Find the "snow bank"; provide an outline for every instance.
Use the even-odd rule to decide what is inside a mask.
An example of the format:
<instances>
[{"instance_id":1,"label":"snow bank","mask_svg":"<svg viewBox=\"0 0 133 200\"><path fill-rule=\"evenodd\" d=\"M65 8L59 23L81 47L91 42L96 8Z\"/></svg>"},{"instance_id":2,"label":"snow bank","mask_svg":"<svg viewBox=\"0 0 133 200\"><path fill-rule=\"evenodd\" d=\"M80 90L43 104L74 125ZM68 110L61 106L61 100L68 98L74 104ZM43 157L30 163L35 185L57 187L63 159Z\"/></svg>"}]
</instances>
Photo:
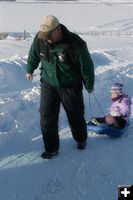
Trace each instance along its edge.
<instances>
[{"instance_id":1,"label":"snow bank","mask_svg":"<svg viewBox=\"0 0 133 200\"><path fill-rule=\"evenodd\" d=\"M11 129L16 126L16 121L21 121L16 118L14 120L14 116L11 112L16 113L17 109L21 111L26 109L31 106L35 100L37 106L39 107L38 97L40 93L39 84L39 70L35 74L35 80L32 82L27 81L25 77L26 71L25 71L27 56L23 57L18 57L20 56L16 55L7 60L1 59L0 62L0 80L1 88L0 86L1 93L0 104L7 109L6 110L2 109L1 112L1 130L4 132ZM121 60L124 56L124 52L119 49L117 50L110 49L106 50L96 51L90 52L96 68L95 72L96 74L96 89L95 93L99 101L101 102L105 101L104 105L102 105L105 112L107 112L106 110L109 106L110 102L109 98L109 94L108 92L110 87L113 82L120 82L124 84L126 89L125 93L129 93L130 96L133 96L133 92L130 89L130 85L132 84L133 74L133 63L129 60ZM61 127L64 127L68 125L63 109L61 109L61 113L60 122ZM86 107L86 118L90 117L89 116L88 95L84 89L84 96ZM93 114L98 115L101 113L97 105L95 105L96 101L92 98ZM101 91L105 91L102 96L101 95ZM8 121L6 120L7 116L10 117ZM39 110L37 107L33 109ZM12 127L12 120L14 125ZM10 111L10 105L12 108ZM29 126L35 126L33 124ZM27 102L27 105L24 103ZM19 117L19 114L16 116ZM29 118L33 117L28 116ZM107 99L106 101L103 99Z\"/></svg>"},{"instance_id":2,"label":"snow bank","mask_svg":"<svg viewBox=\"0 0 133 200\"><path fill-rule=\"evenodd\" d=\"M1 86L0 88L0 92L3 93L14 91L22 90L26 88L31 87L31 85L28 80L27 82L25 75L26 75L25 67L26 69L27 56L22 58L20 57L16 54L16 55L12 57L8 60L2 59L0 61L0 82Z\"/></svg>"}]
</instances>

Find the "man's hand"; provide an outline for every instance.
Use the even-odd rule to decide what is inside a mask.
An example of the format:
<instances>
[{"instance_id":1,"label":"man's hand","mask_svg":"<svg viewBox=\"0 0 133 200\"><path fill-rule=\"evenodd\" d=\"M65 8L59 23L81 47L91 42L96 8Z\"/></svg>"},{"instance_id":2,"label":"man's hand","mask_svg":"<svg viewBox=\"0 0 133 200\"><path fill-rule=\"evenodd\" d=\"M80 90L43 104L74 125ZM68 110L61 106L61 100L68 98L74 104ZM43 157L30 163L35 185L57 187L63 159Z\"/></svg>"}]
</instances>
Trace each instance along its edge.
<instances>
[{"instance_id":1,"label":"man's hand","mask_svg":"<svg viewBox=\"0 0 133 200\"><path fill-rule=\"evenodd\" d=\"M93 93L95 89L94 88L90 90L88 90L89 93Z\"/></svg>"},{"instance_id":2,"label":"man's hand","mask_svg":"<svg viewBox=\"0 0 133 200\"><path fill-rule=\"evenodd\" d=\"M26 75L27 80L32 81L33 77L33 75L28 73Z\"/></svg>"}]
</instances>

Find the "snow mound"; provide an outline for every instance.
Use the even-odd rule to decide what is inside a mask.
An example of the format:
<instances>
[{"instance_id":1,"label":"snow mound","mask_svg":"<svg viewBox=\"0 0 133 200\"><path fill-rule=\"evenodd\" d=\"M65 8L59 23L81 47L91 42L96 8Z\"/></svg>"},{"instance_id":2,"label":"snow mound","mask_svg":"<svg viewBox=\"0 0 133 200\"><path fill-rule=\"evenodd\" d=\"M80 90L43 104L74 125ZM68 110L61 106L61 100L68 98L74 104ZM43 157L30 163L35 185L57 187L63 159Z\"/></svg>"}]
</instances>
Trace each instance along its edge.
<instances>
[{"instance_id":1,"label":"snow mound","mask_svg":"<svg viewBox=\"0 0 133 200\"><path fill-rule=\"evenodd\" d=\"M25 73L26 75L26 70L25 72L26 66L27 56L23 57L24 58L17 56L19 55L15 55L8 60L2 59L0 61L0 83L1 87L0 88L0 92L3 93L14 91L17 91L22 90L28 88L32 86L30 82L26 80Z\"/></svg>"},{"instance_id":2,"label":"snow mound","mask_svg":"<svg viewBox=\"0 0 133 200\"><path fill-rule=\"evenodd\" d=\"M14 133L18 132L22 132L23 129L29 125L27 123L31 117L35 124L35 121L39 121L35 118L39 115L33 115L33 112L32 114L31 110L36 108L40 106L39 105L40 90L38 87L34 87L32 88L16 92L10 92L3 94L0 95L0 105L2 106L0 110L0 130L1 136L5 134L9 134L10 132Z\"/></svg>"},{"instance_id":3,"label":"snow mound","mask_svg":"<svg viewBox=\"0 0 133 200\"><path fill-rule=\"evenodd\" d=\"M108 65L112 62L111 61L107 53L106 52L96 51L94 52L92 52L91 56L94 62L95 67L99 66L103 66Z\"/></svg>"}]
</instances>

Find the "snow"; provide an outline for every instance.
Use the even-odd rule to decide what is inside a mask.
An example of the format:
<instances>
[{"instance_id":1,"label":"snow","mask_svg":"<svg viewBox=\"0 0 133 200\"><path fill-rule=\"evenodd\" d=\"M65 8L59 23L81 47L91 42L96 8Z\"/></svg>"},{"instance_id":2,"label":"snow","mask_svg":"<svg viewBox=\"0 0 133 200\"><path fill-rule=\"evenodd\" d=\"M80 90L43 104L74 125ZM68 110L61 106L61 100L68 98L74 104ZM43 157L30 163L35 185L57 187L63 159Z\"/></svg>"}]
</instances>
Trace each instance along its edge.
<instances>
[{"instance_id":1,"label":"snow","mask_svg":"<svg viewBox=\"0 0 133 200\"><path fill-rule=\"evenodd\" d=\"M86 40L90 52L95 65L96 82L95 85L95 95L100 103L105 113L111 102L109 95L109 88L112 83L118 81L124 84L125 88L125 93L129 94L133 101L133 92L132 88L133 78L133 63L132 54L133 50L132 39L133 35L114 35L110 36L100 35L93 36L84 33L90 30L105 31L133 31L133 8L131 4L114 4L108 0L109 4L64 4L20 3L10 3L0 2L0 27L2 32L8 31L11 33L6 40L0 40L0 199L5 200L65 200L69 199L74 200L92 200L117 199L117 189L118 185L133 184L133 175L132 171L133 161L133 153L132 149L133 143L133 109L131 114L130 125L125 134L121 138L117 139L110 138L106 136L99 136L94 133L88 132L88 144L86 150L80 151L76 149L76 145L72 137L64 110L61 106L59 123L60 135L60 155L50 160L41 160L40 155L43 150L43 145L39 122L40 85L39 80L39 70L35 71L33 82L28 82L25 77L25 70L27 59L29 49L33 39L34 33L38 30L40 19L44 14L52 13L61 19L62 22L71 30L82 33L81 37ZM85 116L86 120L90 119L89 96L84 88ZM32 35L25 40L16 40L14 35L18 32L22 32L25 28ZM92 105L91 114L97 116L102 114L92 94L91 97L91 103ZM121 1L122 2L133 2L131 1ZM104 2L99 0L98 2Z\"/></svg>"},{"instance_id":2,"label":"snow","mask_svg":"<svg viewBox=\"0 0 133 200\"><path fill-rule=\"evenodd\" d=\"M109 5L104 3L100 4L63 4L33 3L13 3L15 2L7 3L2 3L1 1L0 9L0 21L1 33L2 31L15 32L23 32L24 29L28 32L34 32L38 31L41 19L44 15L48 15L51 14L57 16L60 20L60 22L66 24L67 27L74 31L87 31L92 27L97 27L97 26L115 22L116 21L123 20L127 19L132 18L132 13L133 9L132 4L115 4ZM65 8L62 13L62 11L63 6ZM8 15L6 14L11 12L12 10L12 13ZM19 14L23 11L24 14ZM80 15L76 14L76 13L80 13ZM96 15L97 17L98 15L98 21L97 19ZM73 16L74 14L75 13L75 16ZM69 12L69 17L68 15Z\"/></svg>"}]
</instances>

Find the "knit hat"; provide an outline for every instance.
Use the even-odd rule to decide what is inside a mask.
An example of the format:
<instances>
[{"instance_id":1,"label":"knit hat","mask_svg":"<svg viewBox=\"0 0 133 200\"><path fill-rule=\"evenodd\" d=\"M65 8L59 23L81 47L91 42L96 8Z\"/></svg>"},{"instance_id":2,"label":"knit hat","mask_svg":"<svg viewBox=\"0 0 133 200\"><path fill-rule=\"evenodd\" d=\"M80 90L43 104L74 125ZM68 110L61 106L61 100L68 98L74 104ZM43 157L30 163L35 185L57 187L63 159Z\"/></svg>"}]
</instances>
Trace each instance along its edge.
<instances>
[{"instance_id":1,"label":"knit hat","mask_svg":"<svg viewBox=\"0 0 133 200\"><path fill-rule=\"evenodd\" d=\"M122 89L123 91L123 84L119 83L115 83L111 86L110 91L111 92L123 93Z\"/></svg>"},{"instance_id":2,"label":"knit hat","mask_svg":"<svg viewBox=\"0 0 133 200\"><path fill-rule=\"evenodd\" d=\"M56 28L59 24L59 20L55 17L51 15L43 17L41 21L40 28L38 36L38 38L43 39L49 38L48 37L53 30L56 29Z\"/></svg>"}]
</instances>

